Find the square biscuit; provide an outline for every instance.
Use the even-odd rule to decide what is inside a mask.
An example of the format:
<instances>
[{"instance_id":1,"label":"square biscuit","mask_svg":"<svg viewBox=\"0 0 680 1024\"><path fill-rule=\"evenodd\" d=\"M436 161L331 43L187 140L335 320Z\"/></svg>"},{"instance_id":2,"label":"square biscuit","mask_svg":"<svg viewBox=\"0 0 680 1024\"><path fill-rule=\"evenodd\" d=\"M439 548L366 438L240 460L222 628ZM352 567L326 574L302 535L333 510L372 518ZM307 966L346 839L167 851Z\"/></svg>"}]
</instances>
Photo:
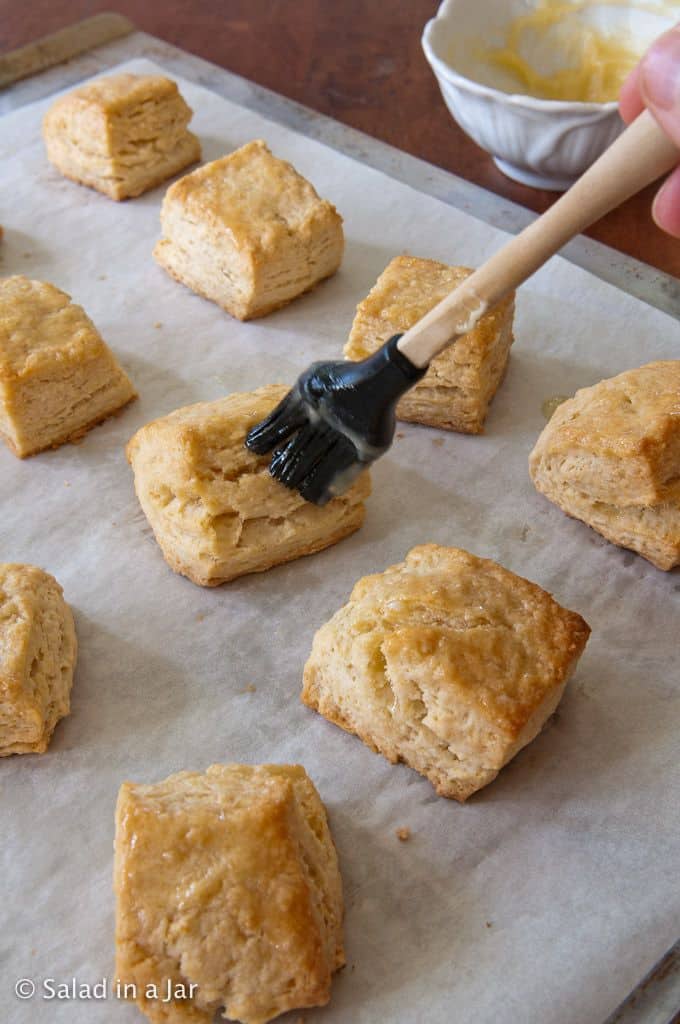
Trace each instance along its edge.
<instances>
[{"instance_id":1,"label":"square biscuit","mask_svg":"<svg viewBox=\"0 0 680 1024\"><path fill-rule=\"evenodd\" d=\"M296 765L212 765L205 773L182 771L155 785L122 784L116 812L114 887L116 898L116 972L122 991L134 992L138 1007L156 1024L210 1024L217 1009L224 1008L224 1016L249 1024L263 1024L287 1010L326 1004L330 998L331 975L345 963L342 933L342 886L336 853L321 798L303 768ZM163 1002L169 988L180 997Z\"/></svg>"},{"instance_id":2,"label":"square biscuit","mask_svg":"<svg viewBox=\"0 0 680 1024\"><path fill-rule=\"evenodd\" d=\"M81 437L91 427L110 416L135 397L134 388L83 309L71 301L69 296L49 283L32 280L22 276L0 279L0 433L14 453L21 458Z\"/></svg>"},{"instance_id":3,"label":"square biscuit","mask_svg":"<svg viewBox=\"0 0 680 1024\"><path fill-rule=\"evenodd\" d=\"M540 587L491 562L458 549L429 544L411 549L404 562L358 581L345 605L317 632L304 672L302 701L340 727L355 734L392 763L402 761L429 779L440 795L462 801L494 779L502 767L536 736L558 705L568 679L585 646L590 630L580 615L565 609Z\"/></svg>"},{"instance_id":4,"label":"square biscuit","mask_svg":"<svg viewBox=\"0 0 680 1024\"><path fill-rule=\"evenodd\" d=\"M680 359L649 363L578 391L575 396L559 405L541 434L529 458L530 475L538 491L571 516L581 520L615 544L636 551L661 570L669 570L680 563Z\"/></svg>"},{"instance_id":5,"label":"square biscuit","mask_svg":"<svg viewBox=\"0 0 680 1024\"><path fill-rule=\"evenodd\" d=\"M66 177L95 189L115 200L138 196L200 159L201 153L200 141L186 129L193 113L180 94L175 82L163 76L120 73L97 79L66 94L51 106L43 119L43 135L49 161Z\"/></svg>"},{"instance_id":6,"label":"square biscuit","mask_svg":"<svg viewBox=\"0 0 680 1024\"><path fill-rule=\"evenodd\" d=\"M320 507L305 501L296 490L289 490L271 477L268 456L256 456L244 446L248 430L267 416L289 390L283 385L270 385L249 393L235 393L218 400L184 407L141 428L127 445L127 457L133 468L137 496L169 566L201 586L215 586L247 573L263 571L281 563L322 550L359 529L364 519L364 501L370 492L369 474L364 472L348 491Z\"/></svg>"},{"instance_id":7,"label":"square biscuit","mask_svg":"<svg viewBox=\"0 0 680 1024\"><path fill-rule=\"evenodd\" d=\"M513 338L514 293L481 318L475 327L434 359L425 375L397 404L398 419L454 431L476 434L482 431L490 403L500 384L506 369ZM344 354L351 360L362 360L375 351L394 334L404 333L460 284L472 271L463 267L451 266L432 260L403 255L393 258L367 296L358 306Z\"/></svg>"},{"instance_id":8,"label":"square biscuit","mask_svg":"<svg viewBox=\"0 0 680 1024\"><path fill-rule=\"evenodd\" d=\"M154 249L155 259L171 276L241 320L261 317L291 301L337 271L343 255L344 241L342 219L330 202L320 199L314 188L290 163L274 157L263 141L253 141L181 178L168 189L161 210L162 237Z\"/></svg>"},{"instance_id":9,"label":"square biscuit","mask_svg":"<svg viewBox=\"0 0 680 1024\"><path fill-rule=\"evenodd\" d=\"M51 575L34 566L21 564L0 564L0 756L16 754L45 752L57 722L70 712L70 696L77 653L77 643L72 612L63 598L62 588Z\"/></svg>"}]
</instances>

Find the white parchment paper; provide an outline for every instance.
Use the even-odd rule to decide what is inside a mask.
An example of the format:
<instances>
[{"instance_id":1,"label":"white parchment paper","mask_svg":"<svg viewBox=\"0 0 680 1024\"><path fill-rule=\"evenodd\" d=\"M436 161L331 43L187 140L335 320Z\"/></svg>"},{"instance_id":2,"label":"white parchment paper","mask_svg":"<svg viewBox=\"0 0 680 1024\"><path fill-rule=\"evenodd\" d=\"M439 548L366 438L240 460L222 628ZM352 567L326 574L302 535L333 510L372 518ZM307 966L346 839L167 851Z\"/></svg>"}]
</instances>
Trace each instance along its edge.
<instances>
[{"instance_id":1,"label":"white parchment paper","mask_svg":"<svg viewBox=\"0 0 680 1024\"><path fill-rule=\"evenodd\" d=\"M22 273L54 282L84 306L133 378L141 397L120 416L89 433L84 442L20 462L0 445L0 560L34 562L56 575L75 611L80 648L71 715L58 726L48 753L1 761L0 1016L13 1024L138 1022L138 1011L114 1000L49 1000L45 979L90 985L113 976L112 840L114 803L121 780L154 781L180 769L231 761L304 763L328 807L344 879L348 967L335 978L330 1006L301 1015L326 1024L554 1024L598 1024L677 937L679 912L678 703L679 574L662 572L566 517L533 490L527 471L527 455L544 423L542 401L656 358L680 357L679 323L556 258L523 288L517 302L516 341L505 383L494 402L484 437L465 437L402 424L393 450L375 468L366 524L359 533L327 552L212 590L202 590L167 569L136 500L122 447L138 426L179 406L293 377L313 359L339 355L358 303L392 256L403 251L456 263L478 264L503 241L502 232L186 82L181 83L208 161L257 136L294 163L344 215L348 249L340 273L308 296L258 322L241 324L170 279L151 259L164 187L122 205L63 179L46 161L39 133L43 102L4 117L0 123L2 274ZM554 721L492 784L464 807L437 797L428 782L404 766L394 767L299 703L301 673L315 631L346 598L356 578L402 559L412 544L431 541L459 545L537 581L589 621L593 636ZM22 1003L12 992L19 978L33 979L37 995ZM403 844L394 833L404 825L413 835ZM155 69L145 61L134 61L130 70Z\"/></svg>"}]
</instances>

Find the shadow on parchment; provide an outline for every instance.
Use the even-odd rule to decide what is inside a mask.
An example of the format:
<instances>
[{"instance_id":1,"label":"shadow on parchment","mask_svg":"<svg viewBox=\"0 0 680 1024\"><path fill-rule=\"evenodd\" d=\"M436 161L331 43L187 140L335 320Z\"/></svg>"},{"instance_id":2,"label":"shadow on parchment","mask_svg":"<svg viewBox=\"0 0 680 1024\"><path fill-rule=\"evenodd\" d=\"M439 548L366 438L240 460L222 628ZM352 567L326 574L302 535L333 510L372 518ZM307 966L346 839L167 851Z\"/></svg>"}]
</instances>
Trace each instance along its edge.
<instances>
[{"instance_id":1,"label":"shadow on parchment","mask_svg":"<svg viewBox=\"0 0 680 1024\"><path fill-rule=\"evenodd\" d=\"M18 274L32 275L31 268L33 263L42 263L51 257L52 251L44 245L44 239L37 236L33 236L8 226L6 222L7 214L2 214L6 221L3 225L4 232L0 248L0 276L7 276Z\"/></svg>"},{"instance_id":2,"label":"shadow on parchment","mask_svg":"<svg viewBox=\"0 0 680 1024\"><path fill-rule=\"evenodd\" d=\"M531 431L531 438L535 440L548 421L543 411L545 401L557 397L571 397L578 389L592 385L602 379L602 373L593 365L586 365L577 361L566 360L542 353L539 348L516 344L512 348L505 377L491 403L485 424L485 434L501 439L526 431Z\"/></svg>"},{"instance_id":3,"label":"shadow on parchment","mask_svg":"<svg viewBox=\"0 0 680 1024\"><path fill-rule=\"evenodd\" d=\"M157 362L152 362L135 353L131 355L129 352L120 357L121 364L129 375L138 393L138 398L130 406L130 419L132 426L130 434L150 420L167 414L182 406L204 400L206 382L210 380L209 374L204 381L199 372L195 379L182 378ZM166 329L168 346L172 344L171 328Z\"/></svg>"},{"instance_id":4,"label":"shadow on parchment","mask_svg":"<svg viewBox=\"0 0 680 1024\"><path fill-rule=\"evenodd\" d=\"M80 609L74 608L79 650L71 698L71 714L57 726L49 750L53 753L69 752L78 760L96 753L124 766L127 754L138 756L140 750L148 750L150 769L153 773L153 754L155 738L165 735L191 702L191 682L185 678L183 669L168 659L140 647L122 635L109 631L91 619Z\"/></svg>"},{"instance_id":5,"label":"shadow on parchment","mask_svg":"<svg viewBox=\"0 0 680 1024\"><path fill-rule=\"evenodd\" d=\"M339 270L331 277L321 282L310 291L297 298L287 306L256 322L263 331L277 331L284 328L306 340L318 343L314 358L323 359L343 359L342 350L349 335L357 306L366 296L387 264L396 253L382 246L370 245L347 238L343 260ZM300 364L298 372L304 369Z\"/></svg>"},{"instance_id":6,"label":"shadow on parchment","mask_svg":"<svg viewBox=\"0 0 680 1024\"><path fill-rule=\"evenodd\" d=\"M330 806L329 820L339 857L345 905L344 937L347 965L334 976L330 1008L335 1020L351 1020L358 1006L363 1008L362 1020L369 1020L373 1000L379 1003L387 996L391 999L416 982L426 989L428 977L449 963L454 974L458 949L475 940L483 941L486 936L485 909L466 894L467 872L460 869L453 853L446 871L434 872L432 862L419 849L417 835L405 843L399 842L392 827L366 827L352 806ZM462 808L440 799L442 816L454 819ZM304 1012L304 1022L323 1021L323 1008ZM299 1011L282 1016L280 1021L291 1024L301 1017ZM422 780L414 783L413 789L423 789Z\"/></svg>"}]
</instances>

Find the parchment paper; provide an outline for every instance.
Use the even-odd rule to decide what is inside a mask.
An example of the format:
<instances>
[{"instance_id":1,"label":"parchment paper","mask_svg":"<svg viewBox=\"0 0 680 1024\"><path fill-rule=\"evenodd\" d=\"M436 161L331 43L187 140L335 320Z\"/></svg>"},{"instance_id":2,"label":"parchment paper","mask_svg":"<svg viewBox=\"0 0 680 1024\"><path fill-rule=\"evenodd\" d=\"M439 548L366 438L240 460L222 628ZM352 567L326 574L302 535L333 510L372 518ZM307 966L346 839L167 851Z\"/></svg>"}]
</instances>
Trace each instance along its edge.
<instances>
[{"instance_id":1,"label":"parchment paper","mask_svg":"<svg viewBox=\"0 0 680 1024\"><path fill-rule=\"evenodd\" d=\"M71 715L58 726L47 755L6 758L0 763L2 1018L13 1024L140 1021L136 1008L111 1000L48 1000L45 979L91 985L113 975L112 839L115 798L121 780L156 781L177 770L230 761L304 763L328 807L344 879L348 967L335 978L330 1006L301 1015L324 1024L468 1024L595 1024L604 1018L674 940L678 929L678 662L680 578L615 547L535 494L527 473L527 455L544 423L542 401L653 359L680 357L679 323L556 258L519 294L513 357L482 437L466 437L402 424L393 450L375 468L366 524L359 533L327 552L212 590L202 590L168 570L137 503L122 447L138 426L179 406L274 381L290 382L313 359L339 355L357 305L392 256L401 252L476 265L504 240L501 232L186 82L181 83L208 161L255 137L263 137L333 201L345 217L347 248L341 273L306 297L262 320L242 325L173 281L151 259L164 187L122 205L63 179L46 161L38 132L44 102L5 117L0 124L2 274L23 273L58 284L83 305L129 371L141 398L82 442L20 462L0 445L0 560L34 562L56 575L75 611L80 648ZM437 797L428 782L404 766L394 767L299 703L301 673L315 630L343 603L357 577L401 560L412 544L431 541L459 545L535 580L589 621L593 636L554 721L488 788L463 807ZM33 978L37 996L22 1003L12 992L16 979ZM402 825L413 832L407 843L394 836ZM144 60L128 67L154 70Z\"/></svg>"}]
</instances>

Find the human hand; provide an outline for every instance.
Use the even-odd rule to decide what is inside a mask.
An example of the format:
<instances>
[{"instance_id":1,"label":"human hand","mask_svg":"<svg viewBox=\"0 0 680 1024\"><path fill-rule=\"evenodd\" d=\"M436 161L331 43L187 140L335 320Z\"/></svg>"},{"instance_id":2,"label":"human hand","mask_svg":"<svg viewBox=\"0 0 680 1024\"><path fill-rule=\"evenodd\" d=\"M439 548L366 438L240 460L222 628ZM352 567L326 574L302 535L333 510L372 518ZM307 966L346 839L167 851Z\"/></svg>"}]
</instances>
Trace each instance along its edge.
<instances>
[{"instance_id":1,"label":"human hand","mask_svg":"<svg viewBox=\"0 0 680 1024\"><path fill-rule=\"evenodd\" d=\"M633 120L647 107L666 133L680 149L680 23L656 40L623 84L620 95L620 112L626 123ZM655 198L652 209L652 215L658 226L671 235L680 238L680 165L662 185Z\"/></svg>"}]
</instances>

